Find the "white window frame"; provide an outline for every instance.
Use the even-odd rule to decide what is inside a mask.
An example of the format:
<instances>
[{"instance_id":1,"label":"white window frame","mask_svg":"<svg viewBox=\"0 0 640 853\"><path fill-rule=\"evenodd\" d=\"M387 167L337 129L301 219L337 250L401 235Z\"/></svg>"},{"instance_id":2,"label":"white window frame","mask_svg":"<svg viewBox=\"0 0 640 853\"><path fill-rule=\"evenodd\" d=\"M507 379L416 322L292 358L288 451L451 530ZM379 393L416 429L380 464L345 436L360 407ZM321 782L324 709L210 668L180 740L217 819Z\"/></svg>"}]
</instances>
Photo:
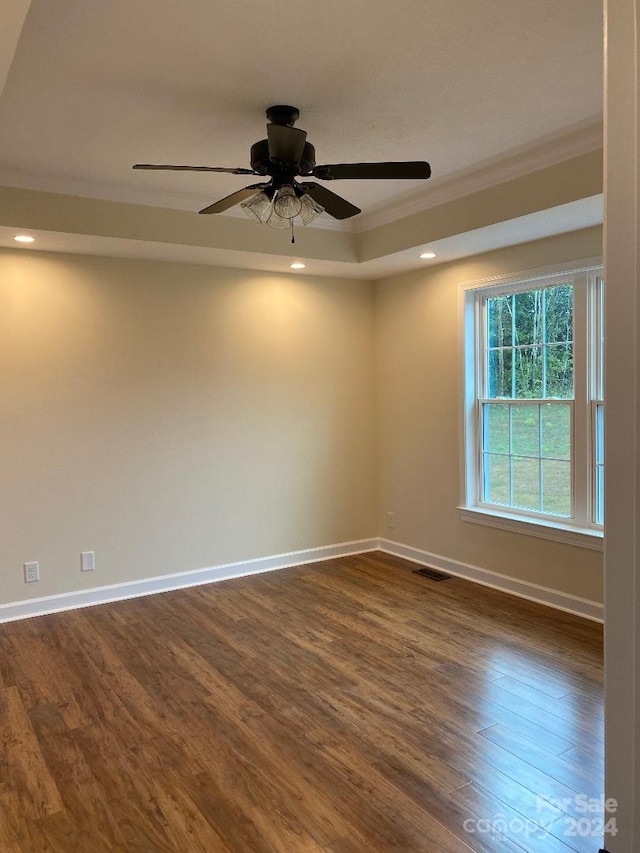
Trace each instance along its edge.
<instances>
[{"instance_id":1,"label":"white window frame","mask_svg":"<svg viewBox=\"0 0 640 853\"><path fill-rule=\"evenodd\" d=\"M604 530L595 520L595 410L603 395L602 379L598 367L602 363L593 355L601 336L597 306L597 289L602 279L602 258L592 258L572 264L560 265L460 284L460 378L461 398L460 439L460 515L464 521L505 529L602 551ZM481 318L481 301L485 297L543 287L570 281L574 286L573 338L574 342L574 392L572 426L572 495L573 517L566 518L484 503L481 499L481 417L478 390L483 387L482 376L484 369L484 334Z\"/></svg>"},{"instance_id":2,"label":"white window frame","mask_svg":"<svg viewBox=\"0 0 640 853\"><path fill-rule=\"evenodd\" d=\"M602 467L604 476L604 460L599 464L597 447L598 431L598 409L602 407L603 415L603 431L604 433L605 405L604 369L605 365L604 329L604 281L601 271L590 291L591 303L589 307L591 320L591 334L590 345L595 353L594 364L595 368L591 377L590 393L591 397L591 432L593 443L593 466L591 484L591 498L592 520L596 526L600 526L597 520L598 483L597 468ZM602 435L601 452L604 453L604 434ZM604 513L604 506L599 507ZM602 502L605 495L601 495Z\"/></svg>"}]
</instances>

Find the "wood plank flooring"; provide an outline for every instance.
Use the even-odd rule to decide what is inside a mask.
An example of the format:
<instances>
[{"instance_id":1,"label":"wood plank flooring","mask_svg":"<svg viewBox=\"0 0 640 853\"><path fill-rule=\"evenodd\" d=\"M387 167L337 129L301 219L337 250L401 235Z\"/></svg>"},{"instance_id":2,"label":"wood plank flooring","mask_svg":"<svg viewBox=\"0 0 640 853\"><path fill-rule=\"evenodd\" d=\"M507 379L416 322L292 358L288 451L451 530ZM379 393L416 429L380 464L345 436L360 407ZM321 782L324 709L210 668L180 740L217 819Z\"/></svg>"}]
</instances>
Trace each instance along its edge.
<instances>
[{"instance_id":1,"label":"wood plank flooring","mask_svg":"<svg viewBox=\"0 0 640 853\"><path fill-rule=\"evenodd\" d=\"M448 853L597 852L603 839L571 832L583 814L576 795L600 798L603 784L602 631L597 625L454 578L437 583L412 574L413 564L376 552L176 592L0 625L0 852L5 853L100 853L104 851L205 853Z\"/></svg>"}]
</instances>

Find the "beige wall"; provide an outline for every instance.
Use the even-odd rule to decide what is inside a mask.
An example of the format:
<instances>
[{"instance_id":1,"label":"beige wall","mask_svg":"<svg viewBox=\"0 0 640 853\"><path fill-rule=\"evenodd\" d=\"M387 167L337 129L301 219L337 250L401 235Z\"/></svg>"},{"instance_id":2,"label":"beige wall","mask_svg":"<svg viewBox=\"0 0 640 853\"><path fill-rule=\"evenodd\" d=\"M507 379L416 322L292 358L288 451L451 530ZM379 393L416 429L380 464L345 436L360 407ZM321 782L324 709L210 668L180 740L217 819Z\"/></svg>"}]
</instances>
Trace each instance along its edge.
<instances>
[{"instance_id":1,"label":"beige wall","mask_svg":"<svg viewBox=\"0 0 640 853\"><path fill-rule=\"evenodd\" d=\"M10 251L0 252L0 536L0 603L358 539L374 534L372 296L370 283L239 271L175 264ZM22 563L39 560L42 580L28 587L22 582ZM89 574L78 571L80 550L96 551L97 571Z\"/></svg>"},{"instance_id":2,"label":"beige wall","mask_svg":"<svg viewBox=\"0 0 640 853\"><path fill-rule=\"evenodd\" d=\"M378 524L380 535L431 553L599 602L602 598L602 553L460 521L457 509L459 502L459 285L463 282L601 255L602 233L599 227L502 250L382 281L376 284L376 336ZM386 512L395 512L395 529L386 530Z\"/></svg>"},{"instance_id":3,"label":"beige wall","mask_svg":"<svg viewBox=\"0 0 640 853\"><path fill-rule=\"evenodd\" d=\"M596 552L462 522L459 518L459 378L458 303L460 282L599 255L602 233L596 228L482 255L377 283L269 274L197 266L5 250L0 253L0 461L0 603L87 588L381 535L444 557L597 601L602 599L602 558ZM39 560L42 581L25 587L22 563ZM96 550L97 571L81 575L78 558L81 550ZM395 529L385 528L388 511L395 512Z\"/></svg>"}]
</instances>

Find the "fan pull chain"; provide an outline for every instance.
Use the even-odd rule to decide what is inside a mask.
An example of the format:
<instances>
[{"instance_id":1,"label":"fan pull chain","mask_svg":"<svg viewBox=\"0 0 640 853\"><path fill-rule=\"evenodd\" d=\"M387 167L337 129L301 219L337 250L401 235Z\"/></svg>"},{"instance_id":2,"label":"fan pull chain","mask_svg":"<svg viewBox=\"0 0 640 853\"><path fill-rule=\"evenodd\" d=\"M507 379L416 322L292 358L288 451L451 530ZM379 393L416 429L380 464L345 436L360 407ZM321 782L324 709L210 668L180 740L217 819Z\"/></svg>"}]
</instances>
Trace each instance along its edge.
<instances>
[{"instance_id":1,"label":"fan pull chain","mask_svg":"<svg viewBox=\"0 0 640 853\"><path fill-rule=\"evenodd\" d=\"M294 244L295 244L294 228L293 222L293 218L290 220L291 224L291 243Z\"/></svg>"}]
</instances>

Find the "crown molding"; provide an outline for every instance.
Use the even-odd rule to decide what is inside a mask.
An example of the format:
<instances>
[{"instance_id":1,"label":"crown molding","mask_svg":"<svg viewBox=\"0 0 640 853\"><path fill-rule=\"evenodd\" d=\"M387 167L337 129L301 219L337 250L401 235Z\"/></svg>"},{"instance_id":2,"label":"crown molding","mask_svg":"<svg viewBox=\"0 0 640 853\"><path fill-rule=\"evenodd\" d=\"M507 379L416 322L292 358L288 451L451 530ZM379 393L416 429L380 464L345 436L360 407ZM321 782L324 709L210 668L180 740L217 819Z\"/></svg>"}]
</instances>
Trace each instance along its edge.
<instances>
[{"instance_id":1,"label":"crown molding","mask_svg":"<svg viewBox=\"0 0 640 853\"><path fill-rule=\"evenodd\" d=\"M143 205L150 207L163 207L175 210L192 211L203 204L203 199L188 193L168 193L134 190L118 184L89 182L78 178L47 174L31 173L0 169L0 186L72 196L100 201L109 201Z\"/></svg>"},{"instance_id":2,"label":"crown molding","mask_svg":"<svg viewBox=\"0 0 640 853\"><path fill-rule=\"evenodd\" d=\"M48 175L22 173L9 170L0 170L0 186L58 194L104 201L122 202L156 208L162 208L196 213L206 202L202 196L189 193L168 193L140 190L132 190L119 185L109 184L87 183L79 179ZM306 230L315 228L334 231L352 231L353 227L346 227L343 223L328 216L317 218L311 226L295 225ZM245 220L245 215L240 212L231 211L222 215L226 218Z\"/></svg>"},{"instance_id":3,"label":"crown molding","mask_svg":"<svg viewBox=\"0 0 640 853\"><path fill-rule=\"evenodd\" d=\"M403 195L394 202L363 213L353 222L352 229L359 233L383 226L431 208L466 196L504 182L522 177L561 162L603 148L603 122L599 119L581 123L561 133L546 137L534 146L522 146L504 154L485 160L481 163L448 176L432 180L418 191Z\"/></svg>"},{"instance_id":4,"label":"crown molding","mask_svg":"<svg viewBox=\"0 0 640 853\"><path fill-rule=\"evenodd\" d=\"M602 122L593 120L541 141L537 145L513 149L505 156L491 158L478 165L432 181L415 191L345 221L340 221L327 217L320 217L310 226L304 226L304 232L341 232L346 236L361 234L486 189L597 150L602 147ZM159 193L127 188L117 184L87 184L76 178L61 176L31 174L0 170L0 185L9 188L70 196L80 199L142 205L151 209L195 212L203 203L202 197L184 193ZM246 222L240 211L230 211L220 218L229 226L234 222Z\"/></svg>"}]
</instances>

